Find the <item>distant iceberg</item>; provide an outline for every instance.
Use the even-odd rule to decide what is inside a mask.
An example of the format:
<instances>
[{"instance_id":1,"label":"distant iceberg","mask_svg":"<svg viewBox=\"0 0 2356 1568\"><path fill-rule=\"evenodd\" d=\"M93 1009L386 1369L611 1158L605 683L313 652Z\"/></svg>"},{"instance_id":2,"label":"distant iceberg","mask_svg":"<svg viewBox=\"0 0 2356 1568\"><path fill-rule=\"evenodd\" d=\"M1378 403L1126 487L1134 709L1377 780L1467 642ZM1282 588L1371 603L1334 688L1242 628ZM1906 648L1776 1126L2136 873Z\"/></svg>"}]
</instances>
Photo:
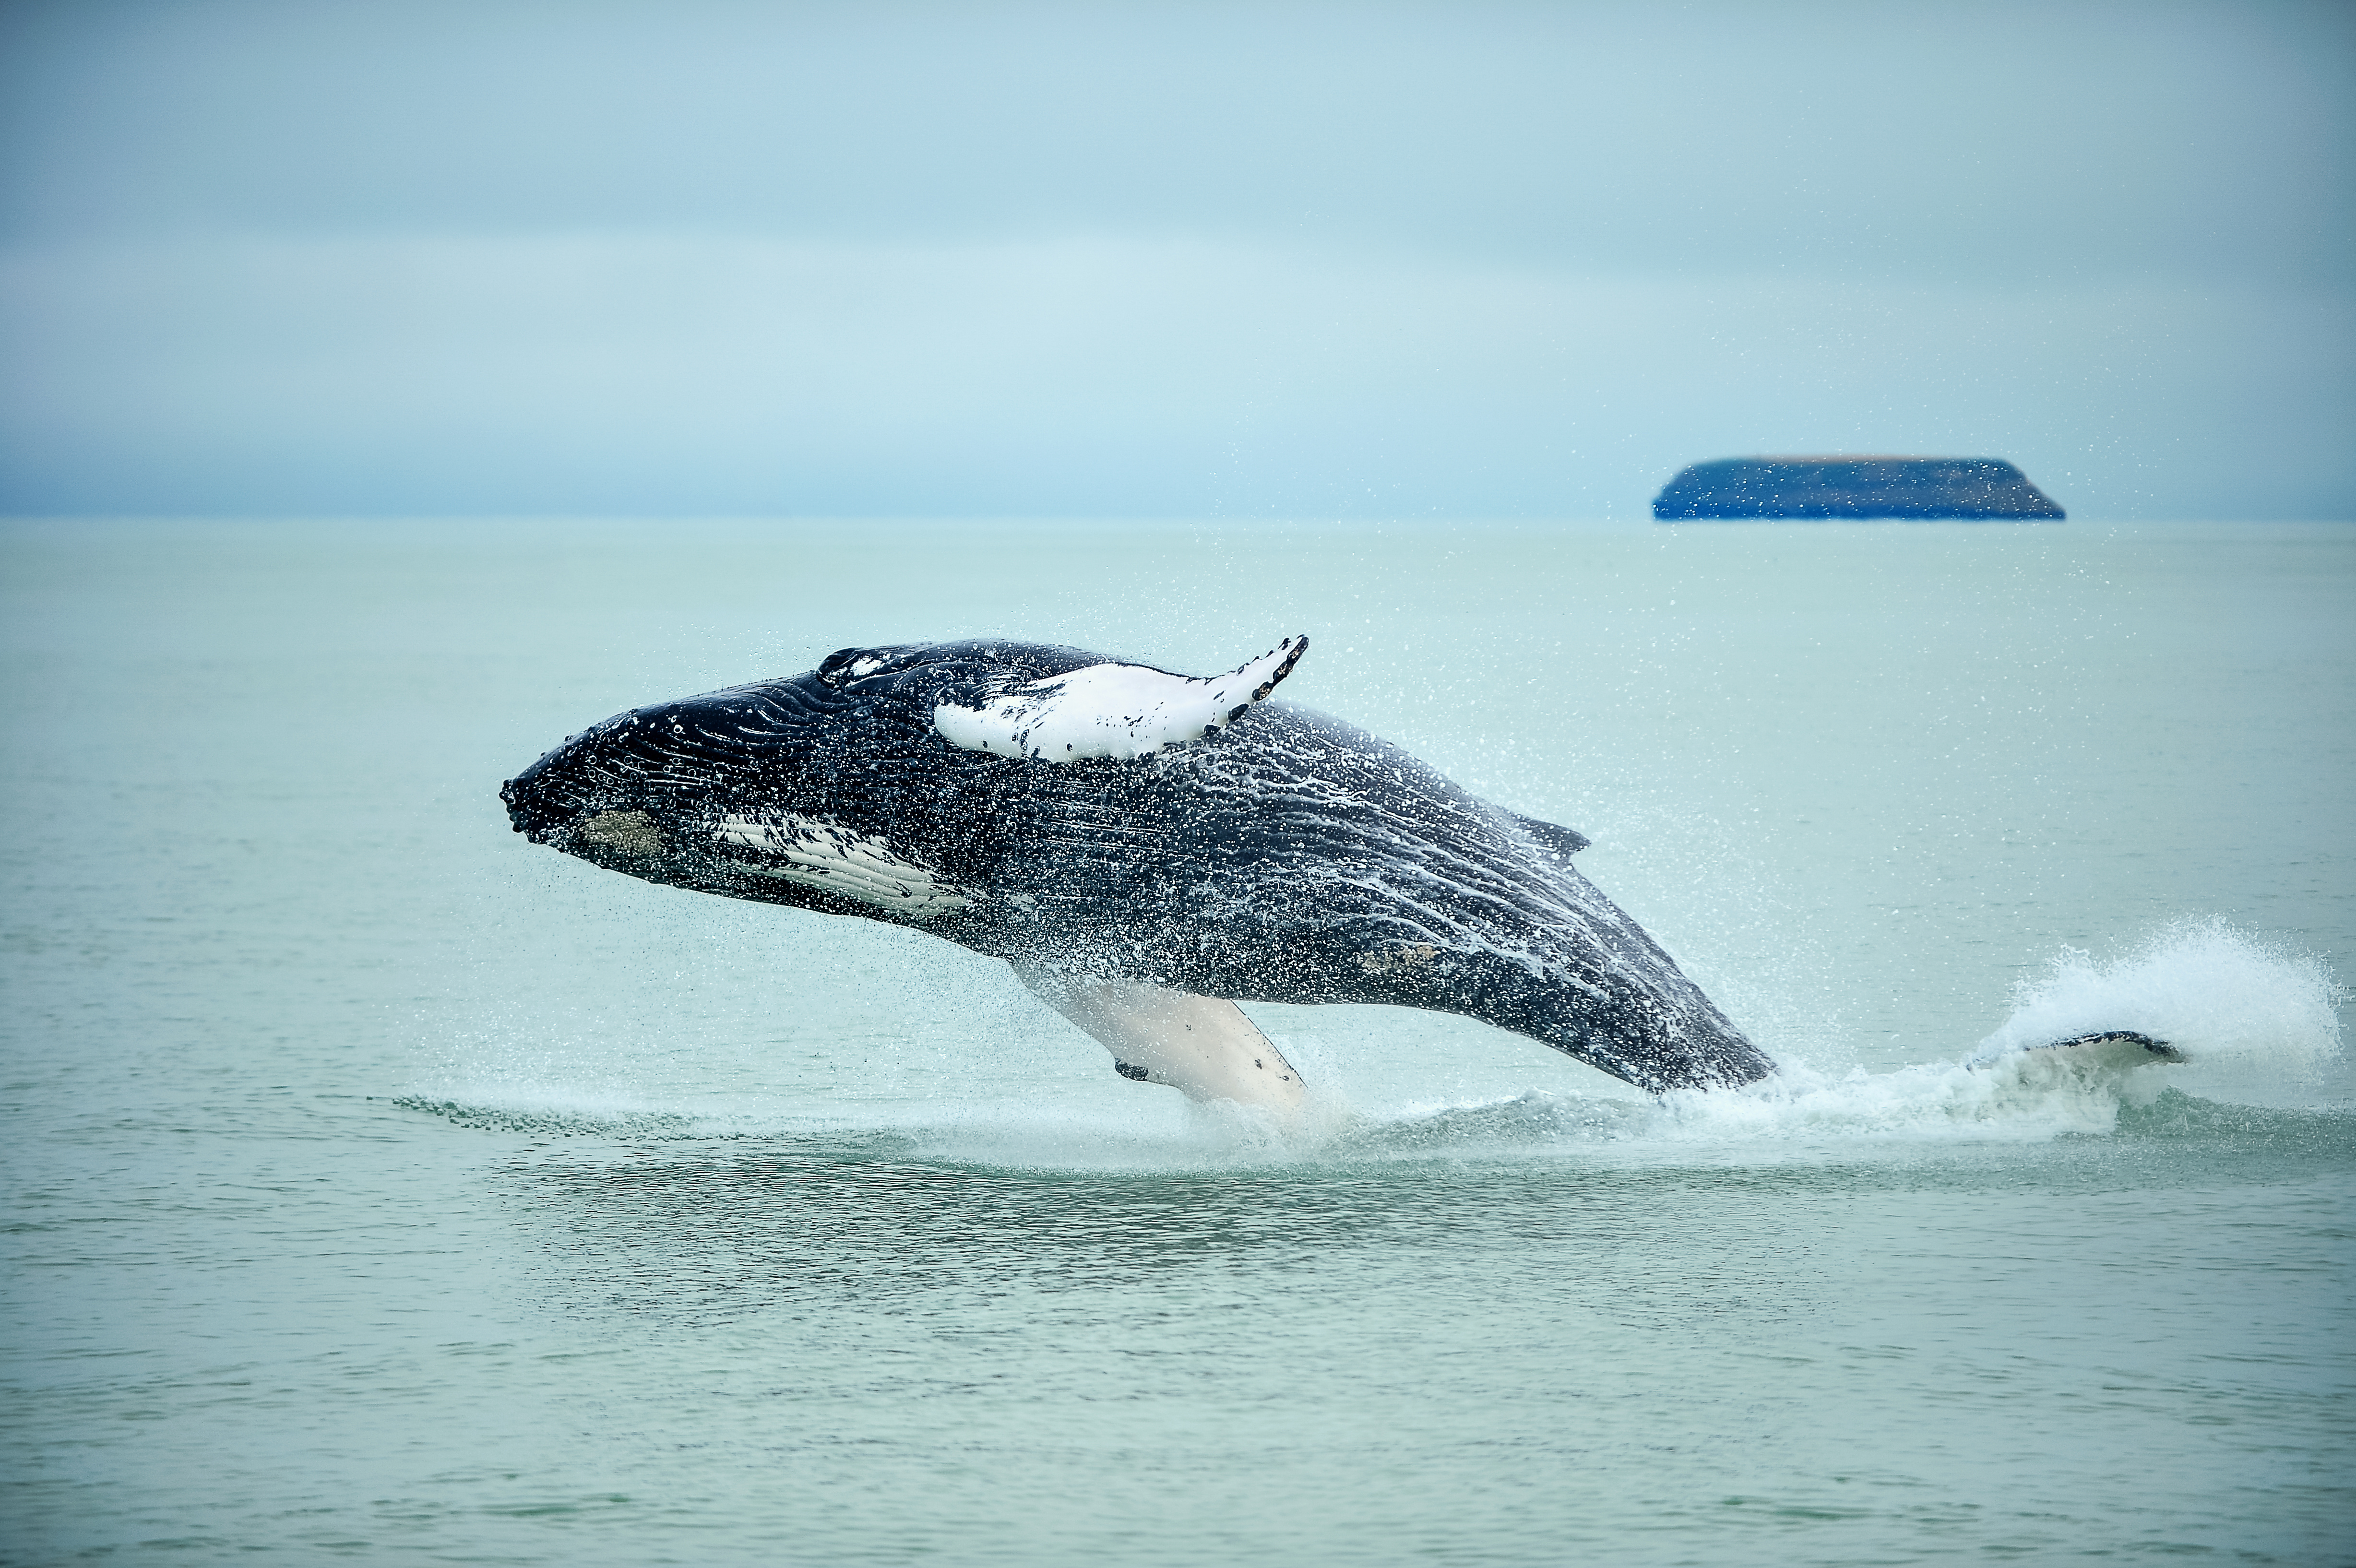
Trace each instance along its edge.
<instances>
[{"instance_id":1,"label":"distant iceberg","mask_svg":"<svg viewBox=\"0 0 2356 1568\"><path fill-rule=\"evenodd\" d=\"M1847 518L2059 520L2066 514L2009 462L1990 458L1932 458L1892 456L1736 457L1696 464L1680 471L1653 501L1654 516L1660 520L1751 518L1828 519Z\"/></svg>"}]
</instances>

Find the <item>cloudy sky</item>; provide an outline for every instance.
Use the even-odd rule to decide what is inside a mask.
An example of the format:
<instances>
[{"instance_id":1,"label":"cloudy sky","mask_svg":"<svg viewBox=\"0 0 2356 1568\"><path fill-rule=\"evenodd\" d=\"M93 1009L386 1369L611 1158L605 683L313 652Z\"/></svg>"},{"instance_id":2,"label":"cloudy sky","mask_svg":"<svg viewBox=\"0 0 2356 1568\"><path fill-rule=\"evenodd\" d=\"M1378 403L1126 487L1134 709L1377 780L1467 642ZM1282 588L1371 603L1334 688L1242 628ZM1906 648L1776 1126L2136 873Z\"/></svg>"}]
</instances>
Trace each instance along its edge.
<instances>
[{"instance_id":1,"label":"cloudy sky","mask_svg":"<svg viewBox=\"0 0 2356 1568\"><path fill-rule=\"evenodd\" d=\"M2356 5L2116 5L855 4L0 2L0 510L12 512L1635 517L1684 462L1745 453L1895 452L2009 456L2080 517L2356 517Z\"/></svg>"}]
</instances>

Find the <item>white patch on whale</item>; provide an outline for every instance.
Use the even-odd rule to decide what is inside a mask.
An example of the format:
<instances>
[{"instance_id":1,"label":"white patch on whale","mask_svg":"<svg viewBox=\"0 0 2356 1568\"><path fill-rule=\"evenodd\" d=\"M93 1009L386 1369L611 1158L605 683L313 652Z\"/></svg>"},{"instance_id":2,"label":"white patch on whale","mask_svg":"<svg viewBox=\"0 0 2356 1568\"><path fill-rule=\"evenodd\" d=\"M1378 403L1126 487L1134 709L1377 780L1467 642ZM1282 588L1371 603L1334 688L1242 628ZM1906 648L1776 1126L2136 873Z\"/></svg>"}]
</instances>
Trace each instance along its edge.
<instances>
[{"instance_id":1,"label":"white patch on whale","mask_svg":"<svg viewBox=\"0 0 2356 1568\"><path fill-rule=\"evenodd\" d=\"M990 698L978 709L944 702L934 709L934 727L950 744L965 749L1057 763L1094 759L1134 760L1213 734L1267 696L1291 670L1308 644L1305 636L1284 639L1274 650L1222 677L1189 677L1146 667L1108 662L1016 685Z\"/></svg>"},{"instance_id":2,"label":"white patch on whale","mask_svg":"<svg viewBox=\"0 0 2356 1568\"><path fill-rule=\"evenodd\" d=\"M861 834L824 819L779 812L764 819L725 816L714 827L720 841L755 851L773 862L751 868L760 873L846 897L921 922L965 908L974 901L969 894L937 879L927 868L895 854L884 839Z\"/></svg>"},{"instance_id":3,"label":"white patch on whale","mask_svg":"<svg viewBox=\"0 0 2356 1568\"><path fill-rule=\"evenodd\" d=\"M1196 1102L1230 1101L1291 1115L1300 1113L1304 1089L1297 1070L1233 1002L1132 980L1080 980L1017 964L1016 973L1036 996L1108 1049L1124 1078L1177 1087Z\"/></svg>"}]
</instances>

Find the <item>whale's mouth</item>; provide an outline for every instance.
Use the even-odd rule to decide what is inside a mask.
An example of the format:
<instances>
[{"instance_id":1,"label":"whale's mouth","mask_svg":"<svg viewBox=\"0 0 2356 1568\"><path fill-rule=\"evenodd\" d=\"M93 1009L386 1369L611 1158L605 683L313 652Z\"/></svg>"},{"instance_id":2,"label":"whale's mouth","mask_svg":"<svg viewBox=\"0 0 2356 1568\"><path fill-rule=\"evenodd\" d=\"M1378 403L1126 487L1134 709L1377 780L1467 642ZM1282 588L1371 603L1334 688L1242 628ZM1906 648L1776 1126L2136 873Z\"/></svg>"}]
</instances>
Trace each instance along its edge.
<instances>
[{"instance_id":1,"label":"whale's mouth","mask_svg":"<svg viewBox=\"0 0 2356 1568\"><path fill-rule=\"evenodd\" d=\"M524 835L531 843L593 859L655 859L663 856L670 847L663 829L648 811L638 809L555 809L510 781L503 789L512 829Z\"/></svg>"},{"instance_id":2,"label":"whale's mouth","mask_svg":"<svg viewBox=\"0 0 2356 1568\"><path fill-rule=\"evenodd\" d=\"M663 857L675 846L676 829L667 830L659 820L659 806L620 780L600 778L579 766L580 748L577 740L550 753L499 787L511 828L532 843L627 870Z\"/></svg>"},{"instance_id":3,"label":"whale's mouth","mask_svg":"<svg viewBox=\"0 0 2356 1568\"><path fill-rule=\"evenodd\" d=\"M500 792L512 830L525 836L530 842L573 853L592 846L618 848L650 835L659 840L646 812L614 808L616 804L573 799L570 792L548 787L548 782L532 770L502 784ZM636 820L626 823L616 820L626 816Z\"/></svg>"}]
</instances>

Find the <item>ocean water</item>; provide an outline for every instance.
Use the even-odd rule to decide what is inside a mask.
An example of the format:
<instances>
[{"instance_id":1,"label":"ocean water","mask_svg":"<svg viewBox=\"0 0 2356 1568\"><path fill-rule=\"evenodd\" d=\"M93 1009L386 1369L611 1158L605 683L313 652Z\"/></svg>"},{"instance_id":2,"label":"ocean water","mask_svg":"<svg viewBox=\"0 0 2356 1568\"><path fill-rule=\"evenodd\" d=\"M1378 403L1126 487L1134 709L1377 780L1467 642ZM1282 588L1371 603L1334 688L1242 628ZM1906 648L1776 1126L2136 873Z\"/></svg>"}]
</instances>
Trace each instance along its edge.
<instances>
[{"instance_id":1,"label":"ocean water","mask_svg":"<svg viewBox=\"0 0 2356 1568\"><path fill-rule=\"evenodd\" d=\"M1948 1561L2356 1563L2356 1083L2342 1041L2356 947L2356 527L1224 524L12 522L0 530L5 682L5 1401L0 1401L0 1562L335 1560L530 1563L1902 1563ZM1655 1102L1533 1042L1464 1020L1382 1008L1251 1008L1316 1089L1307 1125L1287 1130L1132 1083L994 964L914 933L657 889L527 845L507 830L497 785L564 735L625 706L808 667L837 646L1004 631L1211 673L1302 631L1313 644L1284 695L1369 726L1505 805L1590 834L1581 862L1785 1068L1766 1086ZM2191 1060L2126 1072L2029 1057L1973 1072L1974 1053L2111 1026L2166 1036Z\"/></svg>"}]
</instances>

